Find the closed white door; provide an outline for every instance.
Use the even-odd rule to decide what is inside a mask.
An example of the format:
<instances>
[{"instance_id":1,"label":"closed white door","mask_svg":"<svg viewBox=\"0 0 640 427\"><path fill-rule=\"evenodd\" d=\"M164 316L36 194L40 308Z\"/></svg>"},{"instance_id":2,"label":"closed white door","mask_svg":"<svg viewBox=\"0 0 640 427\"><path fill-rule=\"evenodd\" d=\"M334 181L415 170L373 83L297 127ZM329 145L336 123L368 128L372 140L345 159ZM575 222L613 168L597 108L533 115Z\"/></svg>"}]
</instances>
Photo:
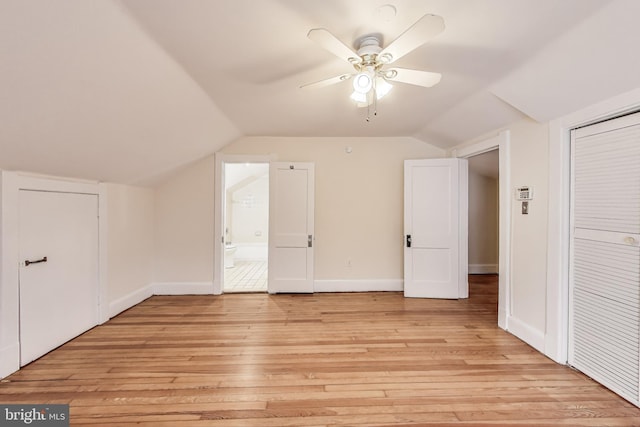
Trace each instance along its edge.
<instances>
[{"instance_id":1,"label":"closed white door","mask_svg":"<svg viewBox=\"0 0 640 427\"><path fill-rule=\"evenodd\" d=\"M570 293L569 363L578 369L634 403L639 404L640 312L640 114L634 114L572 131L572 191Z\"/></svg>"},{"instance_id":2,"label":"closed white door","mask_svg":"<svg viewBox=\"0 0 640 427\"><path fill-rule=\"evenodd\" d=\"M314 255L314 165L310 163L271 163L270 172L270 213L268 277L268 293L312 293L314 289L313 283Z\"/></svg>"},{"instance_id":3,"label":"closed white door","mask_svg":"<svg viewBox=\"0 0 640 427\"><path fill-rule=\"evenodd\" d=\"M20 343L21 365L25 365L98 324L98 199L96 195L20 190L19 195L19 229L20 251L19 286L20 298Z\"/></svg>"},{"instance_id":4,"label":"closed white door","mask_svg":"<svg viewBox=\"0 0 640 427\"><path fill-rule=\"evenodd\" d=\"M427 160L405 160L404 229L405 233L404 266L404 296L409 297L438 298L455 299L468 297L467 211L468 163L466 159L431 159Z\"/></svg>"}]
</instances>

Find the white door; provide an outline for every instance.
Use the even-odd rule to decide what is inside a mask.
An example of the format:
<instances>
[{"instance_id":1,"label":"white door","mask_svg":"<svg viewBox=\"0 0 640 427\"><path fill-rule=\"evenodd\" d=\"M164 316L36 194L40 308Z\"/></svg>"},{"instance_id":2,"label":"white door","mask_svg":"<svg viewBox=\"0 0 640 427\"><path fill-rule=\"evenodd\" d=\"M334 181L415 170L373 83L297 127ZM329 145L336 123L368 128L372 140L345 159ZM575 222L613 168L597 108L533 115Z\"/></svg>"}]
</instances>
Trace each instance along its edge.
<instances>
[{"instance_id":1,"label":"white door","mask_svg":"<svg viewBox=\"0 0 640 427\"><path fill-rule=\"evenodd\" d=\"M271 163L270 172L270 202L268 272L268 293L312 293L314 289L313 284L314 250L314 167L313 163Z\"/></svg>"},{"instance_id":2,"label":"white door","mask_svg":"<svg viewBox=\"0 0 640 427\"><path fill-rule=\"evenodd\" d=\"M570 294L569 363L573 366L637 405L640 403L639 386L640 364L640 145L640 113L577 129L572 132L572 192Z\"/></svg>"},{"instance_id":3,"label":"white door","mask_svg":"<svg viewBox=\"0 0 640 427\"><path fill-rule=\"evenodd\" d=\"M467 211L468 163L466 159L431 159L427 160L405 160L404 231L405 248L404 253L404 293L406 297L442 298L455 299L468 297Z\"/></svg>"},{"instance_id":4,"label":"white door","mask_svg":"<svg viewBox=\"0 0 640 427\"><path fill-rule=\"evenodd\" d=\"M43 355L98 324L98 195L20 190L19 195L19 223L20 255L19 283L20 301L20 349L22 366Z\"/></svg>"}]
</instances>

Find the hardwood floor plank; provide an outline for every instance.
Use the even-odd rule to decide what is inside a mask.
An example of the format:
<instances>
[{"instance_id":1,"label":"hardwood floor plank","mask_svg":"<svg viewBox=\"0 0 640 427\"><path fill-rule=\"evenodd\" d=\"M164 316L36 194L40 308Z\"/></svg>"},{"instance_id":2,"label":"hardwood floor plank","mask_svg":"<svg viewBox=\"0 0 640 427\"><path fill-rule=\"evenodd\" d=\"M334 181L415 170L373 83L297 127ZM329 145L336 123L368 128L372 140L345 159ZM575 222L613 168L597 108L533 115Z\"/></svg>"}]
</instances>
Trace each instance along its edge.
<instances>
[{"instance_id":1,"label":"hardwood floor plank","mask_svg":"<svg viewBox=\"0 0 640 427\"><path fill-rule=\"evenodd\" d=\"M158 296L149 299L57 349L0 382L0 403L70 403L72 425L182 427L227 426L285 426L308 427L335 425L350 426L547 426L640 426L640 410L583 375L551 361L515 337L497 327L497 276L472 276L468 301L406 299L399 293L324 294L306 295L230 294L219 296Z\"/></svg>"}]
</instances>

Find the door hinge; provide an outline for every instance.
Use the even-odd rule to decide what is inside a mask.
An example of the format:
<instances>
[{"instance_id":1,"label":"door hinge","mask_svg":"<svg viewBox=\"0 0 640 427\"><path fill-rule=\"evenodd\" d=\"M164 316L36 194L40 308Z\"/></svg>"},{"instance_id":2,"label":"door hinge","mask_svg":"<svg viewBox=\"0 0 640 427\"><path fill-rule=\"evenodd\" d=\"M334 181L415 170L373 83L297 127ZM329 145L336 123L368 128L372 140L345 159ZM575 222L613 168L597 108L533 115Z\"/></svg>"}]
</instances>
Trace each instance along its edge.
<instances>
[{"instance_id":1,"label":"door hinge","mask_svg":"<svg viewBox=\"0 0 640 427\"><path fill-rule=\"evenodd\" d=\"M308 246L310 249L313 245L312 240L313 240L313 236L312 235L308 235Z\"/></svg>"},{"instance_id":2,"label":"door hinge","mask_svg":"<svg viewBox=\"0 0 640 427\"><path fill-rule=\"evenodd\" d=\"M406 237L406 246L407 248L411 248L412 238L410 234L407 234Z\"/></svg>"}]
</instances>

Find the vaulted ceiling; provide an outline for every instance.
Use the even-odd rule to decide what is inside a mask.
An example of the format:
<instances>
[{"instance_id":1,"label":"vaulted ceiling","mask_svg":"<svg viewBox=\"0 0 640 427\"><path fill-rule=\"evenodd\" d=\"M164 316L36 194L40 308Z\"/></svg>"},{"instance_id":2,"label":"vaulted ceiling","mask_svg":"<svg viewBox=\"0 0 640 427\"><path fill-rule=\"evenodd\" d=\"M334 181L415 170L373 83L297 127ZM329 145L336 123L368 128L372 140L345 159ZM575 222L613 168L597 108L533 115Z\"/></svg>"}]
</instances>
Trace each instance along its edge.
<instances>
[{"instance_id":1,"label":"vaulted ceiling","mask_svg":"<svg viewBox=\"0 0 640 427\"><path fill-rule=\"evenodd\" d=\"M92 0L0 0L0 168L127 183L144 182L216 151L241 136L409 136L445 148L526 117L543 122L640 86L640 55L635 54L640 36L640 2L633 0ZM299 89L300 85L352 71L350 66L305 37L311 28L325 27L349 45L364 34L379 33L387 45L426 12L443 16L446 28L438 37L399 60L397 66L442 72L442 82L430 89L396 83L391 93L378 104L378 115L366 123L364 109L357 109L349 98L350 86L347 82L312 90ZM381 13L387 3L395 6L396 14Z\"/></svg>"}]
</instances>

